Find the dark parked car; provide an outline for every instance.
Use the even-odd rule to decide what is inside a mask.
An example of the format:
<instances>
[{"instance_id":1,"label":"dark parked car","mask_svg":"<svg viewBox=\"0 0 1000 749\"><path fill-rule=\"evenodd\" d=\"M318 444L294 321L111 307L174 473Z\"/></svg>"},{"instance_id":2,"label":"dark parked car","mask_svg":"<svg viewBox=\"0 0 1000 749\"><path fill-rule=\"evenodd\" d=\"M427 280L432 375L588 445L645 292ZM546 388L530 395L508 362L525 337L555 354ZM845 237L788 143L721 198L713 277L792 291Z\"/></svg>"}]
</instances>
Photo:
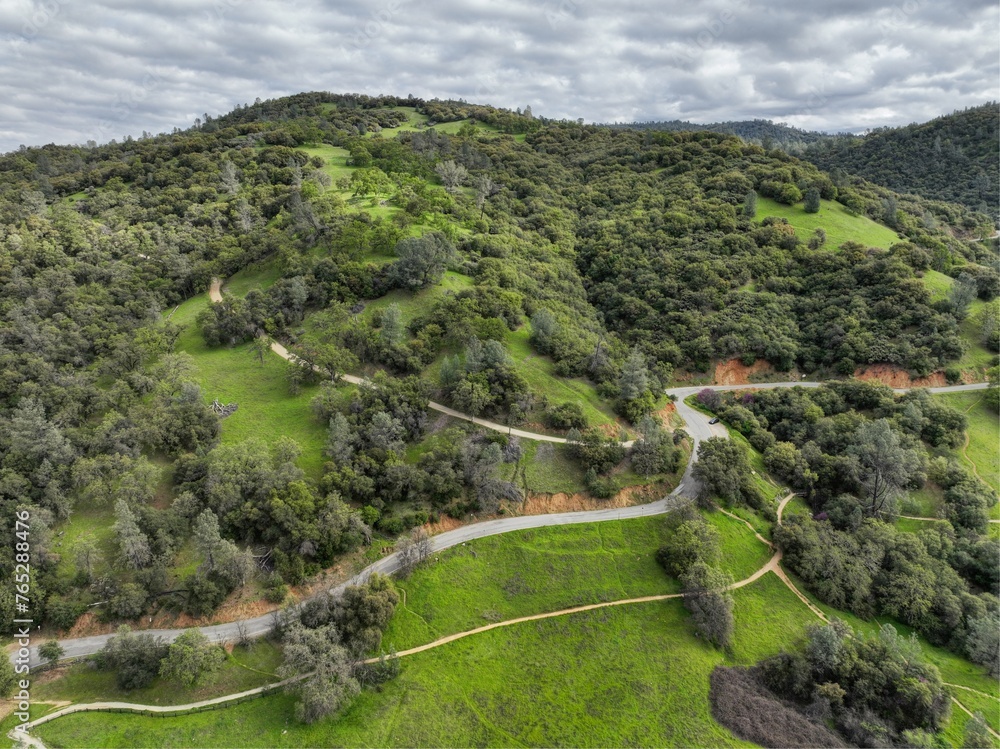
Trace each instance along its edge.
<instances>
[{"instance_id":1,"label":"dark parked car","mask_svg":"<svg viewBox=\"0 0 1000 749\"><path fill-rule=\"evenodd\" d=\"M716 418L712 418L709 422L709 424L716 424L720 422L720 418L718 417L714 417Z\"/></svg>"}]
</instances>

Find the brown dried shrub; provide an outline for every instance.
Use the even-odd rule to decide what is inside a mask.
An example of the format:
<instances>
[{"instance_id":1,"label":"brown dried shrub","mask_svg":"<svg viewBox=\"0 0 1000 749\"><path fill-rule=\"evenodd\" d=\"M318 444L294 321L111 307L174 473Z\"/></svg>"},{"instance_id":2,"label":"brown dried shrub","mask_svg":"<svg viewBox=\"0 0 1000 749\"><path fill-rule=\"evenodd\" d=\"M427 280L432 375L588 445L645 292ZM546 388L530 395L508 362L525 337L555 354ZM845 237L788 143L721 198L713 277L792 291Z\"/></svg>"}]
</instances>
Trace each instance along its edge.
<instances>
[{"instance_id":1,"label":"brown dried shrub","mask_svg":"<svg viewBox=\"0 0 1000 749\"><path fill-rule=\"evenodd\" d=\"M849 747L842 738L824 726L811 721L788 704L778 698L755 679L752 673L746 669L719 666L715 668L710 676L710 699L713 717L740 738L771 749L818 747Z\"/></svg>"}]
</instances>

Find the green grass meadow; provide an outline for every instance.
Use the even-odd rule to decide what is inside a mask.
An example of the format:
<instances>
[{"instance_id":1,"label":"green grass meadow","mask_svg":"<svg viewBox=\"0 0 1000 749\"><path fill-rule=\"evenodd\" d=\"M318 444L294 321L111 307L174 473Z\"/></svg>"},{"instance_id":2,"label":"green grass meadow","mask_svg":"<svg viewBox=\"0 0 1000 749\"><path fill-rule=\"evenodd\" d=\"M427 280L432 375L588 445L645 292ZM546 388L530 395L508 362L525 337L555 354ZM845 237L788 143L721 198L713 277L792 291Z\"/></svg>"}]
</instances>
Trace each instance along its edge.
<instances>
[{"instance_id":1,"label":"green grass meadow","mask_svg":"<svg viewBox=\"0 0 1000 749\"><path fill-rule=\"evenodd\" d=\"M314 417L309 402L318 392L318 386L304 387L298 395L291 395L286 379L288 368L295 366L272 354L265 356L262 363L251 351L249 342L233 347L208 347L196 323L197 315L210 304L206 293L183 302L170 316L170 321L184 327L175 349L190 354L194 364L194 377L208 403L217 398L221 403L238 403L238 410L222 421L222 443L236 443L255 438L270 442L284 435L294 439L303 448L298 465L315 479L320 477L324 461L323 452L326 439L326 426ZM280 274L275 262L265 262L234 275L224 286L224 291L242 296L252 289L263 289L273 284Z\"/></svg>"},{"instance_id":2,"label":"green grass meadow","mask_svg":"<svg viewBox=\"0 0 1000 749\"><path fill-rule=\"evenodd\" d=\"M990 366L994 356L981 342L980 333L975 322L979 313L987 303L982 300L976 299L970 304L966 317L960 324L960 331L967 347L965 354L953 365L961 369L981 369ZM923 273L922 281L931 294L932 301L939 301L947 298L950 289L956 281L951 277L933 270L928 270Z\"/></svg>"},{"instance_id":3,"label":"green grass meadow","mask_svg":"<svg viewBox=\"0 0 1000 749\"><path fill-rule=\"evenodd\" d=\"M708 699L708 674L718 664L748 664L799 637L804 630L803 606L772 574L734 593L737 626L732 656L727 656L695 636L682 603L673 600L608 608L494 630L407 658L401 675L377 692L365 692L341 717L305 727L292 718L293 697L273 695L224 710L176 718L149 718L131 715L87 714L71 716L40 727L37 732L49 746L139 747L226 746L256 747L335 746L696 746L749 747L712 719Z\"/></svg>"},{"instance_id":4,"label":"green grass meadow","mask_svg":"<svg viewBox=\"0 0 1000 749\"><path fill-rule=\"evenodd\" d=\"M975 468L980 478L991 486L995 492L1000 492L1000 416L986 404L983 393L979 391L935 394L936 399L965 414L968 421L967 431L969 438L968 448L960 448L956 451L964 464L970 469Z\"/></svg>"},{"instance_id":5,"label":"green grass meadow","mask_svg":"<svg viewBox=\"0 0 1000 749\"><path fill-rule=\"evenodd\" d=\"M802 241L807 241L818 227L826 231L827 239L823 249L835 250L846 241L854 241L870 247L879 247L888 249L890 245L902 241L896 232L863 216L852 216L843 205L834 201L822 200L820 210L815 214L806 213L802 202L790 206L779 203L770 198L758 197L755 220L759 221L768 216L786 218Z\"/></svg>"}]
</instances>

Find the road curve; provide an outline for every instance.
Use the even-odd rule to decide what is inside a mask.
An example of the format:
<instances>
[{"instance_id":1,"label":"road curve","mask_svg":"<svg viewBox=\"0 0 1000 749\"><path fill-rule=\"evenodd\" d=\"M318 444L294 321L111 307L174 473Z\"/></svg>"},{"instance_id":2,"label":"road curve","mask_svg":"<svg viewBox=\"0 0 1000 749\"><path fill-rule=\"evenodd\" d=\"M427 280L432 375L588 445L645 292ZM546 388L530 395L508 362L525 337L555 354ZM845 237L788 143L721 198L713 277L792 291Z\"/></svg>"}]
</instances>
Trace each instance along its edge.
<instances>
[{"instance_id":1,"label":"road curve","mask_svg":"<svg viewBox=\"0 0 1000 749\"><path fill-rule=\"evenodd\" d=\"M675 404L693 441L692 455L680 484L669 496L651 503L621 508L505 518L467 525L432 537L431 542L433 551L440 551L470 540L513 531L542 527L618 520L663 514L679 506L697 494L697 483L692 474L700 442L714 436L725 437L729 434L722 424L709 425L709 417L686 404L685 398L706 388L723 391L796 387L819 387L820 382L780 382L743 385L694 386L669 389L665 393L676 398ZM234 641L244 635L254 637L262 636L272 628L274 614L267 614L258 617L199 628L209 639L217 642ZM59 641L64 649L64 658L77 658L98 652L113 635L107 634ZM563 438L537 434L477 419L432 402L431 407L448 415L474 422L488 428L511 433L530 439L565 443ZM348 586L364 582L372 573L391 574L399 569L397 557L394 553L367 567L350 579L330 589L333 594L341 592ZM978 384L928 388L932 392L956 392L985 389L987 384ZM186 629L141 630L170 642ZM208 295L213 302L221 300L221 281L213 279ZM277 354L291 361L299 360L276 341L271 347ZM31 648L30 665L40 665L36 645ZM353 376L343 376L345 380L359 384L364 380Z\"/></svg>"}]
</instances>

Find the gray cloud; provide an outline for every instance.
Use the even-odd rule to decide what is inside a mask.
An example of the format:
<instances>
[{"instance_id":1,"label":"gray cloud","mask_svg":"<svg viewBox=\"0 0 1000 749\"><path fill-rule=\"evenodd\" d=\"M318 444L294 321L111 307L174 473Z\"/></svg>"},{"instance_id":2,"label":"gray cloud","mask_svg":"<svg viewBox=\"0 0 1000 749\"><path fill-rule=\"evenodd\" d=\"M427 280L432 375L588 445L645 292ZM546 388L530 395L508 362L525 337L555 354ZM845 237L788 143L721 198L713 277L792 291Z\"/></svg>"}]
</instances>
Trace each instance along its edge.
<instances>
[{"instance_id":1,"label":"gray cloud","mask_svg":"<svg viewBox=\"0 0 1000 749\"><path fill-rule=\"evenodd\" d=\"M831 0L821 4L790 0L725 0L599 3L595 0L391 0L331 2L320 0L144 0L94 0L83 5L62 0L6 0L0 7L0 152L25 144L97 141L188 126L204 113L219 114L245 102L309 90L347 91L464 99L514 108L530 105L537 114L600 121L679 118L702 121L764 117L807 128L834 131L917 121L1000 97L997 34L1000 10L993 0L894 0Z\"/></svg>"}]
</instances>

